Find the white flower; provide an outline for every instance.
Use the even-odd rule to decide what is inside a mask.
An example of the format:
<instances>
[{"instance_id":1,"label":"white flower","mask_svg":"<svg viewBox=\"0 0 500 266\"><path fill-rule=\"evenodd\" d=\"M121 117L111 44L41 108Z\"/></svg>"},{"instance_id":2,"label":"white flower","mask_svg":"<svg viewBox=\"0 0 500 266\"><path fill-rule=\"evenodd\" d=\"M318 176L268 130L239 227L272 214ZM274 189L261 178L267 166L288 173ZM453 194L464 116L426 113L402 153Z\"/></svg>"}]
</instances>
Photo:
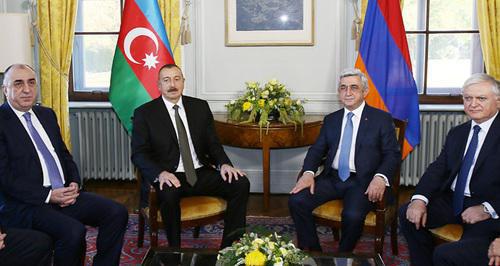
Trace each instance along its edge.
<instances>
[{"instance_id":1,"label":"white flower","mask_svg":"<svg viewBox=\"0 0 500 266\"><path fill-rule=\"evenodd\" d=\"M261 97L265 99L268 98L269 94L269 91L268 90L264 90L261 94Z\"/></svg>"},{"instance_id":2,"label":"white flower","mask_svg":"<svg viewBox=\"0 0 500 266\"><path fill-rule=\"evenodd\" d=\"M234 105L232 104L235 104L236 101L235 100L231 100L230 103L230 104Z\"/></svg>"},{"instance_id":3,"label":"white flower","mask_svg":"<svg viewBox=\"0 0 500 266\"><path fill-rule=\"evenodd\" d=\"M277 257L275 262L274 262L273 266L283 266L283 259L281 257Z\"/></svg>"}]
</instances>

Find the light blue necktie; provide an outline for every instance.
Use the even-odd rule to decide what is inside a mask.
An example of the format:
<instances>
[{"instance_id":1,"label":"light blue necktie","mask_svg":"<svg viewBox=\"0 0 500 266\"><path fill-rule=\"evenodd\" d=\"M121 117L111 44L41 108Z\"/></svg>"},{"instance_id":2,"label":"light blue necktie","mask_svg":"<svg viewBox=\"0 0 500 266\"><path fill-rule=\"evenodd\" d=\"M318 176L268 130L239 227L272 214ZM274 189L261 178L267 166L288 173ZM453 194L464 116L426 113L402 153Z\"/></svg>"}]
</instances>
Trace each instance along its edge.
<instances>
[{"instance_id":1,"label":"light blue necktie","mask_svg":"<svg viewBox=\"0 0 500 266\"><path fill-rule=\"evenodd\" d=\"M31 136L34 141L37 148L40 152L44 160L48 173L52 189L55 189L63 187L62 179L55 160L32 123L31 118L31 113L27 112L23 114L23 116L27 123L28 128Z\"/></svg>"},{"instance_id":2,"label":"light blue necktie","mask_svg":"<svg viewBox=\"0 0 500 266\"><path fill-rule=\"evenodd\" d=\"M475 125L473 129L474 129L473 135L470 142L465 155L463 159L462 164L460 169L455 187L453 198L453 206L454 214L457 215L461 214L462 210L463 210L464 194L467 178L468 176L474 161L474 157L478 144L478 134L481 129L479 125Z\"/></svg>"},{"instance_id":3,"label":"light blue necktie","mask_svg":"<svg viewBox=\"0 0 500 266\"><path fill-rule=\"evenodd\" d=\"M354 114L350 111L347 115L347 119L342 138L340 149L339 161L338 174L341 180L344 181L348 179L350 175L349 159L350 155L350 151L352 142L353 128L352 118Z\"/></svg>"}]
</instances>

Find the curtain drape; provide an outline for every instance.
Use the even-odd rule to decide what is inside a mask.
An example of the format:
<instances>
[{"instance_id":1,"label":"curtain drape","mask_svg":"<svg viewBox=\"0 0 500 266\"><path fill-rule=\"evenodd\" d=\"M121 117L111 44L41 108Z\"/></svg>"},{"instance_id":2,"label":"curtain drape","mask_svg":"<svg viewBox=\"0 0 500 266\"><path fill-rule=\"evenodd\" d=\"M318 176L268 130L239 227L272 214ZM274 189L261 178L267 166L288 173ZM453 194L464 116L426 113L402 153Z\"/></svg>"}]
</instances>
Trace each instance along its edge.
<instances>
[{"instance_id":1,"label":"curtain drape","mask_svg":"<svg viewBox=\"0 0 500 266\"><path fill-rule=\"evenodd\" d=\"M72 53L77 4L77 0L50 0L50 1L37 1L37 29L39 33L39 62L40 84L41 101L44 106L51 107L56 113L61 130L62 137L68 147L71 149L69 121L68 94L68 77Z\"/></svg>"},{"instance_id":2,"label":"curtain drape","mask_svg":"<svg viewBox=\"0 0 500 266\"><path fill-rule=\"evenodd\" d=\"M174 59L177 65L182 66L181 57L181 47L179 44L175 50L173 50L175 46L180 33L180 25L181 21L180 16L180 0L158 0L159 5L166 29L171 48L174 55Z\"/></svg>"},{"instance_id":3,"label":"curtain drape","mask_svg":"<svg viewBox=\"0 0 500 266\"><path fill-rule=\"evenodd\" d=\"M500 80L500 4L500 0L477 0L477 14L479 26L481 45L482 51L487 73L499 80Z\"/></svg>"}]
</instances>

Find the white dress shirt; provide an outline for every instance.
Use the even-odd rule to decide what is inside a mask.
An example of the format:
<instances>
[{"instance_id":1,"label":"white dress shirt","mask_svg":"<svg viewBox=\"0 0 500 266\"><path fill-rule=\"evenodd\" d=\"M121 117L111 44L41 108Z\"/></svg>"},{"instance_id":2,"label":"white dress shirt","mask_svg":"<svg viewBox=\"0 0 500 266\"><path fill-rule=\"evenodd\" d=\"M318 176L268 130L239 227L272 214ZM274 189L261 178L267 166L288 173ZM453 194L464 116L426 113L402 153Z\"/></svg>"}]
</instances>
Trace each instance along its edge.
<instances>
[{"instance_id":1,"label":"white dress shirt","mask_svg":"<svg viewBox=\"0 0 500 266\"><path fill-rule=\"evenodd\" d=\"M494 116L483 123L479 124L472 120L466 145L463 156L464 156L468 148L473 135L475 125L479 125L481 129L478 133L478 145L474 155L474 159L468 174L465 187L464 194L467 198L471 196L470 191L470 183L473 171L476 161L481 149L485 139L492 124L498 114L498 111ZM483 202L482 204L494 219L500 218L499 217L493 207L487 202ZM425 196L417 194L412 197L411 200L419 199L424 201L427 206L429 200ZM452 183L450 188L454 191L458 176L458 173L457 175Z\"/></svg>"},{"instance_id":2,"label":"white dress shirt","mask_svg":"<svg viewBox=\"0 0 500 266\"><path fill-rule=\"evenodd\" d=\"M191 156L193 160L194 168L197 169L203 166L200 162L196 154L192 140L188 123L185 109L183 105L182 98L175 104L167 100L162 96L162 98L168 111L171 120L175 130L176 135L179 140L178 132L175 120L175 112L174 105L178 105L179 107L178 109L179 115L185 128L187 134ZM185 172L183 163L182 156L180 156L179 163L176 172Z\"/></svg>"},{"instance_id":3,"label":"white dress shirt","mask_svg":"<svg viewBox=\"0 0 500 266\"><path fill-rule=\"evenodd\" d=\"M34 112L31 108L28 112L31 114L31 119L33 126L36 130L49 151L51 155L54 159L56 163L58 170L62 179L63 185L65 182L61 164L57 154L52 144L48 135ZM43 186L47 187L51 186L50 179L48 174L48 170L44 159L35 142L32 137L27 124L26 119L22 116L26 113L19 111L11 107L14 112L22 124L30 138L36 150L38 157L40 161L42 170L43 178ZM45 202L48 203L51 195L51 190Z\"/></svg>"}]
</instances>

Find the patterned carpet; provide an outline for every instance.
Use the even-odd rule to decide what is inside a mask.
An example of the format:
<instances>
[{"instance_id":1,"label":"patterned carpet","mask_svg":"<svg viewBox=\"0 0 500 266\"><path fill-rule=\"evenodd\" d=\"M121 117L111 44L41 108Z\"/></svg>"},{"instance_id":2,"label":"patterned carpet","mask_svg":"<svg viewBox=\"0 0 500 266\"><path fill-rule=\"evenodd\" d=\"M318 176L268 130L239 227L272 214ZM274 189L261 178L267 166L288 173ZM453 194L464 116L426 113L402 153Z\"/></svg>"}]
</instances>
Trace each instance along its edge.
<instances>
[{"instance_id":1,"label":"patterned carpet","mask_svg":"<svg viewBox=\"0 0 500 266\"><path fill-rule=\"evenodd\" d=\"M137 241L138 216L135 214L131 214L129 220L120 265L139 265L144 257L149 246L149 238L147 230L146 232L144 248L137 248ZM222 221L217 224L205 226L201 231L198 239L193 239L191 230L185 230L182 234L182 247L203 248L216 248L219 246L222 233ZM247 218L247 223L250 228L257 228L277 232L282 235L287 235L293 238L295 230L292 221L290 217L259 217L251 216ZM385 239L383 259L386 265L409 265L408 260L409 256L407 247L404 238L400 235L398 240L399 246L399 256L393 256L391 250L388 235ZM337 242L334 242L330 229L326 227L318 227L318 232L324 252L333 252L337 247ZM91 265L92 259L96 251L95 242L97 235L97 230L89 227L87 234L87 248L86 265ZM370 252L373 248L373 237L367 236L361 239L356 248L355 252ZM166 245L166 238L164 233L160 231L159 240L159 245Z\"/></svg>"}]
</instances>

